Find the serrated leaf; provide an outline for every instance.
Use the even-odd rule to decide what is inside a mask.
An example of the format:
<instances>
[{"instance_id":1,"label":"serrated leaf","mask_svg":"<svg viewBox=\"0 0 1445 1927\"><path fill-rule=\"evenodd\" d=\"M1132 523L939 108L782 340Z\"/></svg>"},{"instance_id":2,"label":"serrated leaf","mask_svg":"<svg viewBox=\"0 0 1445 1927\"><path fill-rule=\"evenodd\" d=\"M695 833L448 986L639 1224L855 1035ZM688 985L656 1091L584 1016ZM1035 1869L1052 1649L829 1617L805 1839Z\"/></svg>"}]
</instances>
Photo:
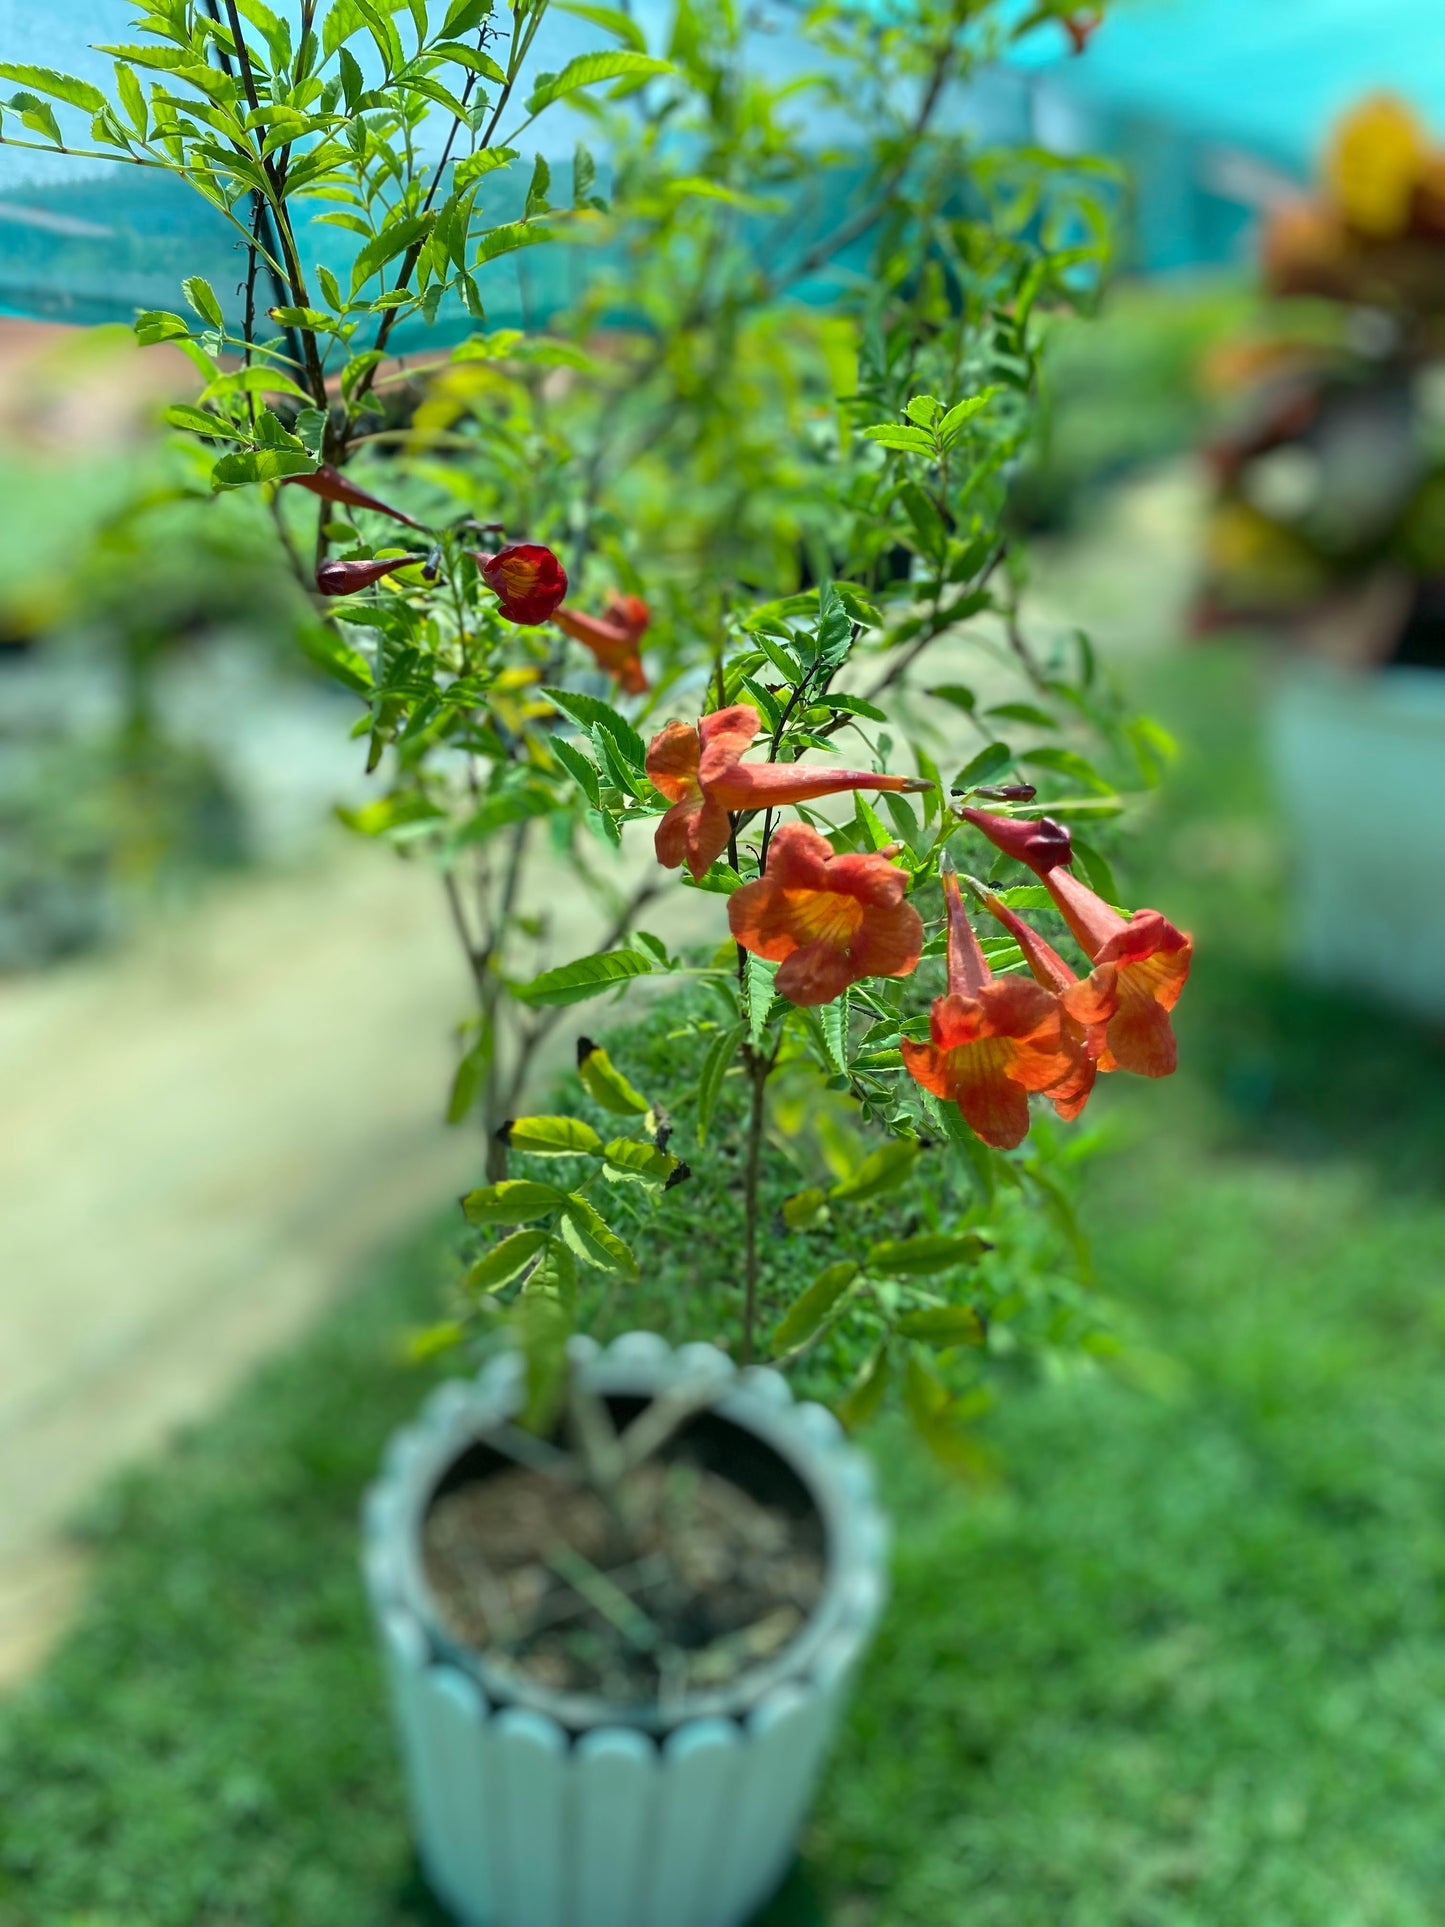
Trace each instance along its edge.
<instances>
[{"instance_id":1,"label":"serrated leaf","mask_svg":"<svg viewBox=\"0 0 1445 1927\"><path fill-rule=\"evenodd\" d=\"M544 1292L523 1292L516 1305L513 1321L524 1357L526 1395L522 1417L524 1426L543 1436L554 1428L565 1394L567 1366L566 1342L571 1324L566 1310L556 1297Z\"/></svg>"},{"instance_id":2,"label":"serrated leaf","mask_svg":"<svg viewBox=\"0 0 1445 1927\"><path fill-rule=\"evenodd\" d=\"M773 1356L779 1356L810 1339L832 1312L858 1276L858 1265L843 1259L826 1267L793 1303L773 1333L770 1348Z\"/></svg>"},{"instance_id":3,"label":"serrated leaf","mask_svg":"<svg viewBox=\"0 0 1445 1927\"><path fill-rule=\"evenodd\" d=\"M195 275L183 280L182 289L187 301L201 318L215 328L220 329L224 328L224 318L219 301L209 283L203 276Z\"/></svg>"},{"instance_id":4,"label":"serrated leaf","mask_svg":"<svg viewBox=\"0 0 1445 1927\"><path fill-rule=\"evenodd\" d=\"M651 960L631 948L591 955L543 973L529 982L514 986L513 993L519 1000L534 1007L567 1005L580 1002L614 988L636 977L652 974L654 966Z\"/></svg>"},{"instance_id":5,"label":"serrated leaf","mask_svg":"<svg viewBox=\"0 0 1445 1927\"><path fill-rule=\"evenodd\" d=\"M101 90L89 82L47 67L9 61L0 63L0 78L12 81L92 114L100 113L108 104Z\"/></svg>"},{"instance_id":6,"label":"serrated leaf","mask_svg":"<svg viewBox=\"0 0 1445 1927\"><path fill-rule=\"evenodd\" d=\"M395 218L360 249L352 265L351 288L353 297L364 283L390 260L427 236L436 218L431 211Z\"/></svg>"},{"instance_id":7,"label":"serrated leaf","mask_svg":"<svg viewBox=\"0 0 1445 1927\"><path fill-rule=\"evenodd\" d=\"M162 409L162 419L170 425L214 438L234 439L234 433L230 424L212 414L188 404L172 404Z\"/></svg>"},{"instance_id":8,"label":"serrated leaf","mask_svg":"<svg viewBox=\"0 0 1445 1927\"><path fill-rule=\"evenodd\" d=\"M746 958L745 983L749 1042L755 1050L762 1044L774 998L774 983L779 966L749 952Z\"/></svg>"},{"instance_id":9,"label":"serrated leaf","mask_svg":"<svg viewBox=\"0 0 1445 1927\"><path fill-rule=\"evenodd\" d=\"M462 1209L469 1222L478 1226L524 1224L557 1208L566 1202L568 1194L550 1185L525 1179L509 1179L475 1190L462 1198Z\"/></svg>"},{"instance_id":10,"label":"serrated leaf","mask_svg":"<svg viewBox=\"0 0 1445 1927\"><path fill-rule=\"evenodd\" d=\"M618 1137L604 1146L604 1176L613 1181L633 1181L650 1190L662 1190L678 1168L679 1160L643 1140Z\"/></svg>"},{"instance_id":11,"label":"serrated leaf","mask_svg":"<svg viewBox=\"0 0 1445 1927\"><path fill-rule=\"evenodd\" d=\"M832 1187L829 1197L838 1202L858 1202L878 1196L895 1189L908 1178L919 1152L917 1141L908 1137L890 1140L868 1155L848 1177Z\"/></svg>"},{"instance_id":12,"label":"serrated leaf","mask_svg":"<svg viewBox=\"0 0 1445 1927\"><path fill-rule=\"evenodd\" d=\"M909 420L925 430L932 429L940 416L944 414L943 404L930 395L919 395L910 399L905 406L904 412Z\"/></svg>"},{"instance_id":13,"label":"serrated leaf","mask_svg":"<svg viewBox=\"0 0 1445 1927\"><path fill-rule=\"evenodd\" d=\"M504 1239L476 1261L467 1274L466 1285L469 1290L478 1294L494 1292L507 1284L535 1258L549 1240L549 1233L543 1229L531 1228L518 1231Z\"/></svg>"},{"instance_id":14,"label":"serrated leaf","mask_svg":"<svg viewBox=\"0 0 1445 1927\"><path fill-rule=\"evenodd\" d=\"M215 464L211 472L212 488L220 490L285 479L292 476L313 473L316 466L314 460L303 450L261 448L227 455Z\"/></svg>"},{"instance_id":15,"label":"serrated leaf","mask_svg":"<svg viewBox=\"0 0 1445 1927\"><path fill-rule=\"evenodd\" d=\"M987 407L989 403L1000 391L999 386L989 386L977 395L961 401L948 410L936 425L935 431L940 441L946 445L952 442L965 426Z\"/></svg>"},{"instance_id":16,"label":"serrated leaf","mask_svg":"<svg viewBox=\"0 0 1445 1927\"><path fill-rule=\"evenodd\" d=\"M933 1275L956 1265L975 1261L989 1246L977 1233L957 1234L921 1234L906 1239L882 1241L870 1248L865 1261L870 1270L905 1276Z\"/></svg>"},{"instance_id":17,"label":"serrated leaf","mask_svg":"<svg viewBox=\"0 0 1445 1927\"><path fill-rule=\"evenodd\" d=\"M188 337L190 333L189 324L182 318L167 311L145 311L138 315L132 326L140 345L152 345L169 340Z\"/></svg>"},{"instance_id":18,"label":"serrated leaf","mask_svg":"<svg viewBox=\"0 0 1445 1927\"><path fill-rule=\"evenodd\" d=\"M616 1115L646 1115L652 1108L647 1098L637 1091L613 1064L607 1050L586 1037L578 1040L578 1077L590 1097L604 1109Z\"/></svg>"},{"instance_id":19,"label":"serrated leaf","mask_svg":"<svg viewBox=\"0 0 1445 1927\"><path fill-rule=\"evenodd\" d=\"M568 1199L561 1222L562 1234L575 1254L592 1267L605 1270L614 1270L629 1278L637 1277L636 1260L628 1245L617 1235L589 1202L575 1194Z\"/></svg>"},{"instance_id":20,"label":"serrated leaf","mask_svg":"<svg viewBox=\"0 0 1445 1927\"><path fill-rule=\"evenodd\" d=\"M593 1127L581 1119L556 1115L539 1115L510 1120L498 1134L510 1148L520 1153L539 1156L596 1155L603 1150L603 1141Z\"/></svg>"},{"instance_id":21,"label":"serrated leaf","mask_svg":"<svg viewBox=\"0 0 1445 1927\"><path fill-rule=\"evenodd\" d=\"M897 1322L896 1329L900 1336L940 1346L966 1345L980 1347L986 1343L986 1328L980 1315L973 1307L963 1305L924 1308L906 1313Z\"/></svg>"},{"instance_id":22,"label":"serrated leaf","mask_svg":"<svg viewBox=\"0 0 1445 1927\"><path fill-rule=\"evenodd\" d=\"M602 5L584 4L582 0L552 0L554 10L588 21L640 52L646 52L646 39L642 28L638 22L625 12Z\"/></svg>"},{"instance_id":23,"label":"serrated leaf","mask_svg":"<svg viewBox=\"0 0 1445 1927\"><path fill-rule=\"evenodd\" d=\"M639 772L645 768L646 750L641 738L631 724L606 702L598 698L548 685L539 692L565 715L586 730L600 729L614 741L628 764Z\"/></svg>"}]
</instances>

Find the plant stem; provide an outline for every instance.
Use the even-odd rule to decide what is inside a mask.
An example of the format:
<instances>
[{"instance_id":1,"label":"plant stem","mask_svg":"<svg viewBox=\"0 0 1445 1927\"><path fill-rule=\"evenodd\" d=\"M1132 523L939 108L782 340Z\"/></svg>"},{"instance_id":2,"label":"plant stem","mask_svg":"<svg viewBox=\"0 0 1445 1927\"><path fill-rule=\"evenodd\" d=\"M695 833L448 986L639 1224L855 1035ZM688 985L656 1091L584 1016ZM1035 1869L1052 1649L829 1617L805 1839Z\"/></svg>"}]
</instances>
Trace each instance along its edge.
<instances>
[{"instance_id":1,"label":"plant stem","mask_svg":"<svg viewBox=\"0 0 1445 1927\"><path fill-rule=\"evenodd\" d=\"M745 1247L744 1303L741 1359L744 1364L752 1363L755 1354L758 1260L758 1190L766 1083L772 1067L771 1059L749 1047L745 1052L745 1059L752 1086L746 1144L744 1175Z\"/></svg>"}]
</instances>

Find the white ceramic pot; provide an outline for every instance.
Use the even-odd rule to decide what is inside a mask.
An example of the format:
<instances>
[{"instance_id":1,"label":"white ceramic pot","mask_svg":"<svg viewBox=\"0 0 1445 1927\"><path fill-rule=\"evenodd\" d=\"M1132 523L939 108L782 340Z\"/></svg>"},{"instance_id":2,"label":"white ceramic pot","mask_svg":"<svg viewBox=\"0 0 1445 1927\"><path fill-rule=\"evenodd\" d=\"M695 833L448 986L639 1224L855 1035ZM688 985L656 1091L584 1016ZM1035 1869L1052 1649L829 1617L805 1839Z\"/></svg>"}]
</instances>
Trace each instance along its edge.
<instances>
[{"instance_id":1,"label":"white ceramic pot","mask_svg":"<svg viewBox=\"0 0 1445 1927\"><path fill-rule=\"evenodd\" d=\"M886 1594L886 1527L874 1499L870 1466L823 1407L794 1401L785 1379L765 1367L740 1371L708 1344L671 1349L653 1334L632 1333L600 1352L588 1340L573 1340L574 1359L603 1398L643 1398L705 1375L719 1386L704 1423L735 1430L739 1453L763 1458L822 1517L828 1570L817 1610L789 1647L724 1690L690 1698L664 1719L656 1706L624 1709L495 1673L485 1657L449 1636L428 1593L421 1560L421 1527L430 1499L450 1469L521 1407L520 1370L512 1356L493 1361L476 1380L438 1387L415 1424L394 1437L365 1507L365 1577L385 1650L419 1853L435 1892L466 1927L742 1927L785 1877L828 1741Z\"/></svg>"},{"instance_id":2,"label":"white ceramic pot","mask_svg":"<svg viewBox=\"0 0 1445 1927\"><path fill-rule=\"evenodd\" d=\"M1271 744L1280 798L1291 832L1295 880L1294 951L1302 970L1314 979L1370 994L1427 1018L1445 1015L1445 671L1404 667L1350 674L1315 663L1286 667L1276 685L1270 721Z\"/></svg>"}]
</instances>

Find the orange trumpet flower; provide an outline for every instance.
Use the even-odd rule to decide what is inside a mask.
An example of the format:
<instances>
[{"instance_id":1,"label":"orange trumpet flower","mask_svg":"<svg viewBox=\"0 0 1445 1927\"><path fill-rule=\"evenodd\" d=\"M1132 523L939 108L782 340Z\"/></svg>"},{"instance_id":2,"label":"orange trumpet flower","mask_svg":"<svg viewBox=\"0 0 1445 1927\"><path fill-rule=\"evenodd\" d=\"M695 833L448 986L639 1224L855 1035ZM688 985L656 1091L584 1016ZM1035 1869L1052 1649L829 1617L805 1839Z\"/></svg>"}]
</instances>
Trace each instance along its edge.
<instances>
[{"instance_id":1,"label":"orange trumpet flower","mask_svg":"<svg viewBox=\"0 0 1445 1927\"><path fill-rule=\"evenodd\" d=\"M903 899L909 875L878 853L835 854L828 840L808 825L788 822L770 841L765 874L732 894L728 905L729 923L735 941L754 954L780 964L775 986L779 994L801 1007L830 1003L849 985L869 976L906 976L916 968L923 944L923 925L915 909Z\"/></svg>"},{"instance_id":2,"label":"orange trumpet flower","mask_svg":"<svg viewBox=\"0 0 1445 1927\"><path fill-rule=\"evenodd\" d=\"M1099 1070L1120 1069L1151 1077L1170 1075L1177 1066L1177 1043L1167 1014L1176 1004L1191 967L1192 939L1156 910L1142 909L1126 919L1066 869L1052 869L1043 875L1044 884L1094 968L1080 993L1092 985L1094 1017L1087 1016L1084 995L1075 996L1073 1014L1082 1021L1105 1023L1105 1046L1098 1059Z\"/></svg>"},{"instance_id":3,"label":"orange trumpet flower","mask_svg":"<svg viewBox=\"0 0 1445 1927\"><path fill-rule=\"evenodd\" d=\"M827 769L799 764L742 764L741 757L759 732L758 712L750 705L735 705L702 718L696 726L672 720L651 740L646 757L646 774L672 806L661 818L655 836L656 855L663 867L676 868L685 862L694 877L700 878L728 844L731 832L730 813L794 804L849 790L920 792L933 788L928 779Z\"/></svg>"},{"instance_id":4,"label":"orange trumpet flower","mask_svg":"<svg viewBox=\"0 0 1445 1927\"><path fill-rule=\"evenodd\" d=\"M1062 1017L1058 999L1046 988L1018 977L994 979L963 906L956 873L945 871L943 879L948 925L948 993L934 1001L930 1018L931 1042L924 1044L904 1039L900 1047L906 1067L918 1083L941 1099L953 1102L982 1142L1003 1150L1018 1145L1029 1132L1028 1091L1047 1091L1062 1083L1075 1068L1062 1038Z\"/></svg>"},{"instance_id":5,"label":"orange trumpet flower","mask_svg":"<svg viewBox=\"0 0 1445 1927\"><path fill-rule=\"evenodd\" d=\"M610 592L601 618L578 613L564 607L553 618L559 628L586 647L604 670L611 674L625 693L640 694L650 687L637 647L650 622L650 607L641 597Z\"/></svg>"},{"instance_id":6,"label":"orange trumpet flower","mask_svg":"<svg viewBox=\"0 0 1445 1927\"><path fill-rule=\"evenodd\" d=\"M1092 1091L1106 1043L1105 1027L1117 1008L1117 986L1112 978L1104 985L1096 984L1093 976L1083 981L1043 938L982 885L975 885L987 909L1015 938L1036 981L1055 994L1060 1004L1062 1047L1071 1059L1071 1069L1060 1084L1049 1087L1045 1094L1061 1118L1071 1120L1081 1113Z\"/></svg>"}]
</instances>

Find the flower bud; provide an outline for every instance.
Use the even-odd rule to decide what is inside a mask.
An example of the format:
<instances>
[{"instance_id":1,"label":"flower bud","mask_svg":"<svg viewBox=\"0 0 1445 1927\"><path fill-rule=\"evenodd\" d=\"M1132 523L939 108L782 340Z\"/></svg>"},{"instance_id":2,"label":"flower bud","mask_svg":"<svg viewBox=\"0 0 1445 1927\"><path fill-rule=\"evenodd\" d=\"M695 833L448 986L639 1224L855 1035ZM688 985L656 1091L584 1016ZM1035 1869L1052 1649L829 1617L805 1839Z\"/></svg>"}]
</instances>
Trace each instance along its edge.
<instances>
[{"instance_id":1,"label":"flower bud","mask_svg":"<svg viewBox=\"0 0 1445 1927\"><path fill-rule=\"evenodd\" d=\"M501 613L508 619L523 626L536 626L547 622L566 595L569 580L558 558L548 547L535 544L511 544L491 554L477 552L475 559L484 580L497 596Z\"/></svg>"}]
</instances>

